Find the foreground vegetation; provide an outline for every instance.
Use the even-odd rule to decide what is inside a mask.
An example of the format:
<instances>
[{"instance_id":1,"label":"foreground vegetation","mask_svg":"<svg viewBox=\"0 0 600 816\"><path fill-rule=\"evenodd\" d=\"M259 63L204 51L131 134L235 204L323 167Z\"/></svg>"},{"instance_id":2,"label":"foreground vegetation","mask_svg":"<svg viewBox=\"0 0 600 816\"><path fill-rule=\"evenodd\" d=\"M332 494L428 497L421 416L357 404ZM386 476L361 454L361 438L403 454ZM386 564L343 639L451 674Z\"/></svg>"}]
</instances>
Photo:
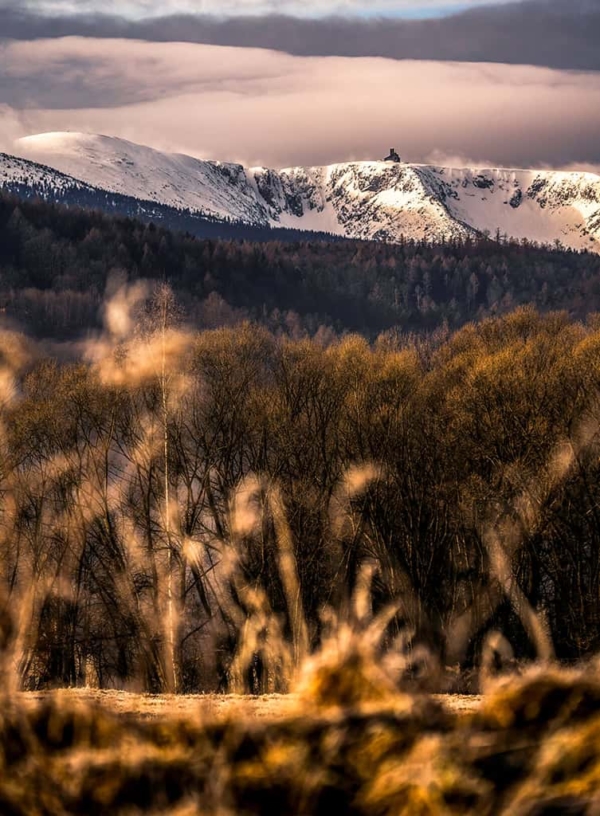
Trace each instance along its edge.
<instances>
[{"instance_id":1,"label":"foreground vegetation","mask_svg":"<svg viewBox=\"0 0 600 816\"><path fill-rule=\"evenodd\" d=\"M141 813L216 816L284 813L311 816L334 813L358 816L426 816L595 814L600 804L600 685L596 668L573 672L540 669L495 687L474 714L456 716L426 697L405 694L390 687L374 668L373 656L347 649L344 661L323 662L305 677L296 709L279 718L256 721L237 713L229 719L203 721L199 715L181 719L167 714L152 720L117 715L105 707L78 702L67 694L56 693L36 707L24 705L22 698L3 698L0 722L0 810L12 816L62 816Z\"/></svg>"},{"instance_id":2,"label":"foreground vegetation","mask_svg":"<svg viewBox=\"0 0 600 816\"><path fill-rule=\"evenodd\" d=\"M88 341L80 361L60 364L19 334L2 334L2 469L0 473L2 580L15 620L10 649L18 683L27 689L86 684L123 687L134 679L146 691L286 691L299 664L320 645L333 625L352 624L348 587L363 593L362 613L387 614L382 649L412 655L414 674L424 665L431 689L460 689L487 648L506 660L535 658L573 660L596 654L600 646L599 434L598 393L600 333L593 318L585 326L556 313L541 316L530 308L465 328L455 335L402 344L385 338L372 346L356 335L327 346L277 337L253 325L194 334L179 328L171 290L115 286L105 306L105 332Z\"/></svg>"}]
</instances>

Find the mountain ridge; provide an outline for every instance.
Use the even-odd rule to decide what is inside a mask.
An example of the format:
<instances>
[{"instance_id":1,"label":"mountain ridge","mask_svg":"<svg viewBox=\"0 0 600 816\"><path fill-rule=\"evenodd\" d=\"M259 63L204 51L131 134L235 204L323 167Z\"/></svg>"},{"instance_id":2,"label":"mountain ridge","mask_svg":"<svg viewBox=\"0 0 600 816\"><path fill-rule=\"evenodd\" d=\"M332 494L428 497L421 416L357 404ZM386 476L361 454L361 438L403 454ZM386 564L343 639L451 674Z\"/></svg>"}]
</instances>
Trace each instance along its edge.
<instances>
[{"instance_id":1,"label":"mountain ridge","mask_svg":"<svg viewBox=\"0 0 600 816\"><path fill-rule=\"evenodd\" d=\"M290 167L279 170L197 159L183 154L170 154L114 137L75 133L48 133L19 139L14 146L20 158L57 171L79 183L108 192L220 221L229 221L261 228L319 232L349 238L398 242L404 239L435 241L499 232L511 239L523 239L600 252L600 176L584 172L505 168L460 168L378 161L347 162L318 167ZM17 165L15 156L11 164L6 158L0 162L0 185L20 183L33 169Z\"/></svg>"}]
</instances>

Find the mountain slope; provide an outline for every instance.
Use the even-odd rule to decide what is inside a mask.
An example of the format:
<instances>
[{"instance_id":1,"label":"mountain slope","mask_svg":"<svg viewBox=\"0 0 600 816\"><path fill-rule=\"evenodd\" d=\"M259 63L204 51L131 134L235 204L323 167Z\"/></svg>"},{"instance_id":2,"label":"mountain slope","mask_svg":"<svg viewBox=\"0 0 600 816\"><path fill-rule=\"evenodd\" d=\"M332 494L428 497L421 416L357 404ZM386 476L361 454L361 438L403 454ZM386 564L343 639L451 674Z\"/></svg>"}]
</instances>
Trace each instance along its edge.
<instances>
[{"instance_id":1,"label":"mountain slope","mask_svg":"<svg viewBox=\"0 0 600 816\"><path fill-rule=\"evenodd\" d=\"M275 230L266 223L255 223L214 216L203 211L186 209L115 192L88 184L48 166L10 155L0 153L0 190L24 199L38 198L51 203L93 210L100 210L112 215L124 216L147 222L155 222L169 229L189 233L199 238L244 239L262 242L276 238L287 241L310 240L333 240L334 236L318 232L280 228Z\"/></svg>"},{"instance_id":2,"label":"mountain slope","mask_svg":"<svg viewBox=\"0 0 600 816\"><path fill-rule=\"evenodd\" d=\"M75 133L51 133L19 139L16 144L19 155L37 162L43 162L71 176L112 192L160 203L172 207L210 214L216 217L232 217L252 223L265 225L268 220L265 209L259 202L240 165L200 161L180 154L167 154L117 138Z\"/></svg>"},{"instance_id":3,"label":"mountain slope","mask_svg":"<svg viewBox=\"0 0 600 816\"><path fill-rule=\"evenodd\" d=\"M528 170L451 168L381 162L351 162L324 167L275 170L200 160L188 156L164 153L117 138L74 133L51 133L19 139L15 148L19 155L52 167L95 188L212 218L225 218L255 226L320 231L353 238L395 241L405 238L435 240L497 230L509 237L552 243L558 240L565 246L600 252L600 176L588 173Z\"/></svg>"}]
</instances>

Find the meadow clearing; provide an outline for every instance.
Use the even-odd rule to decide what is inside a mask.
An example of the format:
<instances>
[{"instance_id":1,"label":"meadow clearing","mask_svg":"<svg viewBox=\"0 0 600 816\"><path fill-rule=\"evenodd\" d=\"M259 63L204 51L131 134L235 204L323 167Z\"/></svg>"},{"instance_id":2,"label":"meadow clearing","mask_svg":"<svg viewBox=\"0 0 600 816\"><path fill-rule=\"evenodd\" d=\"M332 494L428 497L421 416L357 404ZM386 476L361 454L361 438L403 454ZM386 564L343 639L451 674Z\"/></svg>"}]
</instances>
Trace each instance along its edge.
<instances>
[{"instance_id":1,"label":"meadow clearing","mask_svg":"<svg viewBox=\"0 0 600 816\"><path fill-rule=\"evenodd\" d=\"M302 701L296 694L239 695L235 694L199 694L181 695L143 694L118 690L98 690L82 688L37 692L23 692L19 695L22 705L33 708L39 707L51 699L56 698L103 706L114 713L148 719L167 717L178 717L213 721L226 720L235 717L256 721L277 719L296 713ZM482 699L482 695L441 694L433 695L434 699L451 712L468 713L476 710Z\"/></svg>"}]
</instances>

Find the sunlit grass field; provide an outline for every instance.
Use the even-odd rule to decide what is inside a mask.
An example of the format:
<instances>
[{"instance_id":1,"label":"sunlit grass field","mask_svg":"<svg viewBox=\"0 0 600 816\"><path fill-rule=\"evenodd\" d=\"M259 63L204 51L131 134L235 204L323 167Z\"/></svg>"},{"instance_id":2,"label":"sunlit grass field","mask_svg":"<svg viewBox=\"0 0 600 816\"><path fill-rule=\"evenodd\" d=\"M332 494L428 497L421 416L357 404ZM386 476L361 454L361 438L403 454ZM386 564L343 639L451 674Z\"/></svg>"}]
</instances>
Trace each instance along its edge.
<instances>
[{"instance_id":1,"label":"sunlit grass field","mask_svg":"<svg viewBox=\"0 0 600 816\"><path fill-rule=\"evenodd\" d=\"M60 697L67 701L103 706L120 715L131 715L144 719L167 717L199 717L203 720L225 720L237 716L259 721L285 717L296 711L303 699L294 694L198 694L176 695L137 693L118 690L78 688L54 691L22 692L18 696L21 705L31 708L43 706L50 700ZM450 711L465 714L475 711L481 703L482 695L458 694L438 694L431 697Z\"/></svg>"}]
</instances>

